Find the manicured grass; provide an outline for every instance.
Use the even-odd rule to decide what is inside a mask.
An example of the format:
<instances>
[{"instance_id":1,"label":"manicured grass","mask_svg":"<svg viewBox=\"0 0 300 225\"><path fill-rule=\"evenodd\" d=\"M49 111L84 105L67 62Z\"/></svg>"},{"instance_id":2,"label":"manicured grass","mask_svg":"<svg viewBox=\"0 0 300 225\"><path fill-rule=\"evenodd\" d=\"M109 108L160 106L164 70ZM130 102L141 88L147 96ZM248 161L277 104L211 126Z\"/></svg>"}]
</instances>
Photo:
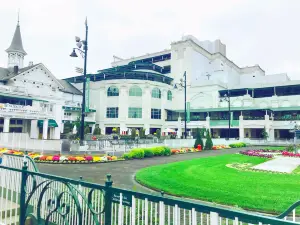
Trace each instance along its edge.
<instances>
[{"instance_id":1,"label":"manicured grass","mask_svg":"<svg viewBox=\"0 0 300 225\"><path fill-rule=\"evenodd\" d=\"M300 174L280 174L259 172L245 171L227 167L226 164L241 163L250 163L254 165L267 161L268 159L235 154L233 155L227 155L203 158L151 167L145 168L139 171L136 175L136 179L143 184L150 187L161 190L174 195L193 198L227 205L236 206L246 209L276 213L280 213L287 209L292 204L300 199Z\"/></svg>"}]
</instances>

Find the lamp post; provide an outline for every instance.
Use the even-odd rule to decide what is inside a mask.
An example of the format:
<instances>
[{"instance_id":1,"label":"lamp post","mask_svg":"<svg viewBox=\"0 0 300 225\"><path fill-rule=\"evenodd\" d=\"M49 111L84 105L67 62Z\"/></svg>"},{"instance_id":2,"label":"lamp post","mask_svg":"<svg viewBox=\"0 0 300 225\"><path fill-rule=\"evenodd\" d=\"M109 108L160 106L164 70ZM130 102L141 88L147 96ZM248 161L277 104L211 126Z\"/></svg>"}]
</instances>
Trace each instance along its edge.
<instances>
[{"instance_id":1,"label":"lamp post","mask_svg":"<svg viewBox=\"0 0 300 225\"><path fill-rule=\"evenodd\" d=\"M230 137L231 121L231 115L230 100L230 93L228 89L227 94L225 94L223 98L222 96L220 100L221 102L224 101L228 102L228 137L227 137L229 141Z\"/></svg>"},{"instance_id":2,"label":"lamp post","mask_svg":"<svg viewBox=\"0 0 300 225\"><path fill-rule=\"evenodd\" d=\"M83 145L84 137L84 123L85 117L86 99L86 80L87 78L86 73L87 61L88 41L88 29L87 18L85 21L85 40L81 40L79 37L75 37L76 44L77 48L73 48L73 50L71 54L70 53L70 57L78 57L75 50L79 51L79 52L84 59L84 63L83 76L84 77L83 82L83 92L82 103L81 116L80 135L80 143L81 147ZM81 48L83 45L83 50L81 50Z\"/></svg>"},{"instance_id":3,"label":"lamp post","mask_svg":"<svg viewBox=\"0 0 300 225\"><path fill-rule=\"evenodd\" d=\"M187 93L186 76L186 71L185 71L183 76L184 78L183 80L181 77L180 81L181 82L176 84L175 83L174 88L177 89L177 85L178 85L183 88L184 88L184 138L187 139L187 108L186 104L187 106L187 100L186 102L187 97Z\"/></svg>"}]
</instances>

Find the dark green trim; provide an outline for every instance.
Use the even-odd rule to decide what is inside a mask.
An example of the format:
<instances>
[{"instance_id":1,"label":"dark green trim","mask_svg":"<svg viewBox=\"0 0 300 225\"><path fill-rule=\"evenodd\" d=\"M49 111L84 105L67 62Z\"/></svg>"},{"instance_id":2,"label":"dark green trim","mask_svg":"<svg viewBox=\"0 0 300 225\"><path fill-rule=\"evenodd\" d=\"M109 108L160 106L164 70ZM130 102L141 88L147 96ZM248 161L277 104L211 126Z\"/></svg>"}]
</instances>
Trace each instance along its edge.
<instances>
[{"instance_id":1,"label":"dark green trim","mask_svg":"<svg viewBox=\"0 0 300 225\"><path fill-rule=\"evenodd\" d=\"M37 99L29 97L14 95L2 93L1 92L0 96L4 96L7 97L20 99L25 100L31 100L35 101L48 102L48 101L40 99Z\"/></svg>"},{"instance_id":2,"label":"dark green trim","mask_svg":"<svg viewBox=\"0 0 300 225\"><path fill-rule=\"evenodd\" d=\"M56 121L52 119L49 119L48 122L48 127L58 127L58 125ZM41 120L38 120L38 127L43 127L43 122L45 121Z\"/></svg>"}]
</instances>

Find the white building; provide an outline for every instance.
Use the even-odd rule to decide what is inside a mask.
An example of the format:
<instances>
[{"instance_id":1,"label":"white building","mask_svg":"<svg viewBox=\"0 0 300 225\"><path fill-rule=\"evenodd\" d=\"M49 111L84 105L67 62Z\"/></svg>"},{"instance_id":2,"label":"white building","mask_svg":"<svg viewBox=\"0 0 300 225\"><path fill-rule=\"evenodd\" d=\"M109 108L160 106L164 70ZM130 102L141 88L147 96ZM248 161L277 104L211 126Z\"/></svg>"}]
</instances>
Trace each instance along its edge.
<instances>
[{"instance_id":1,"label":"white building","mask_svg":"<svg viewBox=\"0 0 300 225\"><path fill-rule=\"evenodd\" d=\"M8 63L7 68L0 68L0 132L5 132L28 133L28 136L35 139L60 139L61 132L63 132L64 122L69 121L74 121L79 117L80 113L82 97L82 92L66 81L57 79L42 63L34 64L30 61L28 66L24 66L24 59L27 54L23 47L19 23L18 23L10 46L6 51L8 55ZM86 114L86 121L91 124L95 124L95 109L90 109Z\"/></svg>"},{"instance_id":2,"label":"white building","mask_svg":"<svg viewBox=\"0 0 300 225\"><path fill-rule=\"evenodd\" d=\"M101 128L103 133L110 133L113 127L119 127L121 135L125 133L131 128L145 128L147 133L154 133L158 129L172 128L177 130L177 134L181 136L183 131L184 101L184 90L174 89L174 84L179 83L185 71L187 80L187 100L190 104L190 121L187 126L189 131L194 131L196 127L211 129L213 137L227 137L229 120L231 114L231 122L230 134L231 138L260 138L263 127L268 132L271 140L281 138L290 138L292 134L289 131L300 118L300 81L291 81L286 74L266 75L264 70L258 65L241 68L226 57L226 47L219 39L213 42L207 41L201 42L191 36L185 36L180 41L171 43L171 48L166 50L128 59L122 59L115 56L112 68L100 70L95 74L90 75L91 82L90 86L91 100L97 109L96 122ZM82 89L83 76L79 76L66 79L79 89ZM232 112L228 112L228 102L221 102L222 97L229 92Z\"/></svg>"}]
</instances>

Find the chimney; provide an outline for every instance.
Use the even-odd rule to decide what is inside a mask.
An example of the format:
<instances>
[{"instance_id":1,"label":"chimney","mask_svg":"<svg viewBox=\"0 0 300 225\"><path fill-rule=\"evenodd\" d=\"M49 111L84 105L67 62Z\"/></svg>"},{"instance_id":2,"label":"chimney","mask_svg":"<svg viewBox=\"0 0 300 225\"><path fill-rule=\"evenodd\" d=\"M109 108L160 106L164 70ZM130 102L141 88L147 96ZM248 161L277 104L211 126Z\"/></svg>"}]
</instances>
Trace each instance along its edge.
<instances>
[{"instance_id":1,"label":"chimney","mask_svg":"<svg viewBox=\"0 0 300 225\"><path fill-rule=\"evenodd\" d=\"M18 74L19 68L18 66L14 66L14 70L13 70L15 74Z\"/></svg>"},{"instance_id":2,"label":"chimney","mask_svg":"<svg viewBox=\"0 0 300 225\"><path fill-rule=\"evenodd\" d=\"M28 67L29 66L33 66L33 61L29 61Z\"/></svg>"}]
</instances>

